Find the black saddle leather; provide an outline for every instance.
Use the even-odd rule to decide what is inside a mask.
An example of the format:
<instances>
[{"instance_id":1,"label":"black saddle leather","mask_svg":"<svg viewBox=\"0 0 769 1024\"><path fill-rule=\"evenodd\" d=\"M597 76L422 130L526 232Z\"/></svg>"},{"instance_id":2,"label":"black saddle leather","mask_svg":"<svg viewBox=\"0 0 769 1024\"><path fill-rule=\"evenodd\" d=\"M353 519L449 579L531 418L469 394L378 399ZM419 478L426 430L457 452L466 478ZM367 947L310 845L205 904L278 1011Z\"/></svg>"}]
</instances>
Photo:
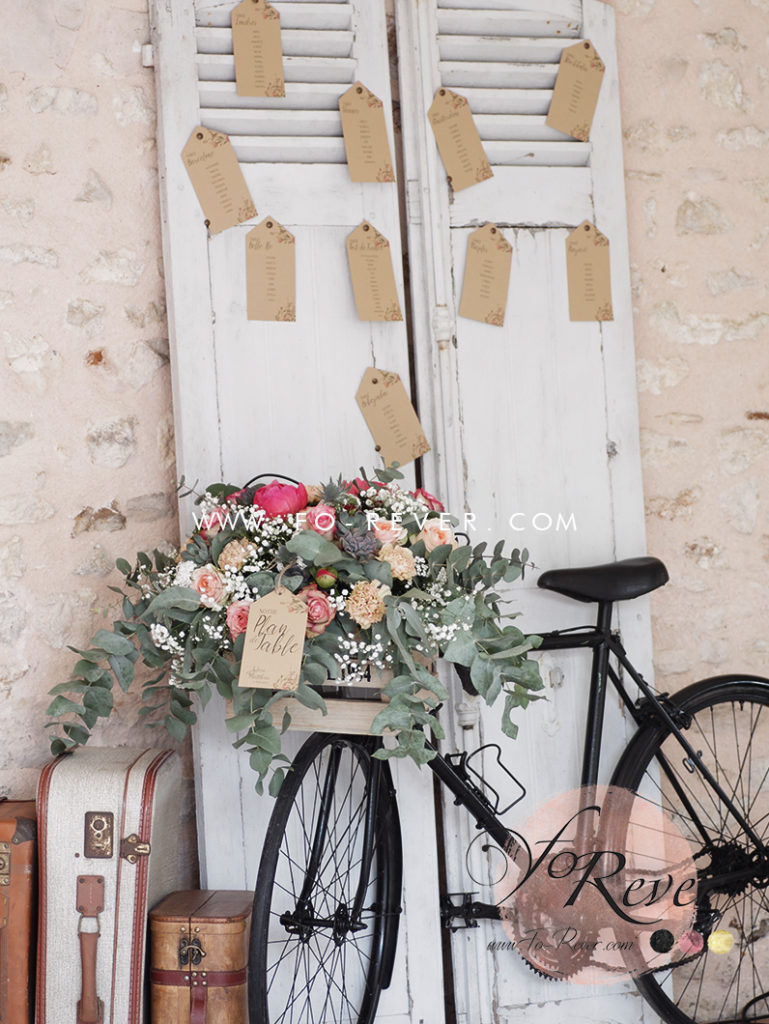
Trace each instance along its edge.
<instances>
[{"instance_id":1,"label":"black saddle leather","mask_svg":"<svg viewBox=\"0 0 769 1024\"><path fill-rule=\"evenodd\" d=\"M584 602L629 600L650 592L665 584L669 578L666 568L660 560L652 557L640 557L590 567L559 569L546 571L538 578L538 586Z\"/></svg>"}]
</instances>

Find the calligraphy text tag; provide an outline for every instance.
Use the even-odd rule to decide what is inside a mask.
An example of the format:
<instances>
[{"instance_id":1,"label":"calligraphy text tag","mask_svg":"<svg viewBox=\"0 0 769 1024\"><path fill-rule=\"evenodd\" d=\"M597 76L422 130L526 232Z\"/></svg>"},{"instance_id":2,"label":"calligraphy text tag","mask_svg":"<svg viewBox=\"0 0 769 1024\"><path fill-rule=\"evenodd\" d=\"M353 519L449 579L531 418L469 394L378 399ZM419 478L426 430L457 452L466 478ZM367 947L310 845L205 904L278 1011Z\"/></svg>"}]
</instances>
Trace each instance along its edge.
<instances>
[{"instance_id":1,"label":"calligraphy text tag","mask_svg":"<svg viewBox=\"0 0 769 1024\"><path fill-rule=\"evenodd\" d=\"M368 222L364 220L347 238L346 244L351 278L359 319L363 321L399 321L403 319L397 291L389 241Z\"/></svg>"},{"instance_id":2,"label":"calligraphy text tag","mask_svg":"<svg viewBox=\"0 0 769 1024\"><path fill-rule=\"evenodd\" d=\"M269 216L246 235L247 318L251 320L296 321L295 246L294 236L273 218Z\"/></svg>"},{"instance_id":3,"label":"calligraphy text tag","mask_svg":"<svg viewBox=\"0 0 769 1024\"><path fill-rule=\"evenodd\" d=\"M250 607L238 683L242 687L293 690L298 687L308 614L306 604L286 589L282 587L258 599Z\"/></svg>"},{"instance_id":4,"label":"calligraphy text tag","mask_svg":"<svg viewBox=\"0 0 769 1024\"><path fill-rule=\"evenodd\" d=\"M237 94L242 96L285 97L280 22L279 12L264 0L243 0L232 11L231 20Z\"/></svg>"},{"instance_id":5,"label":"calligraphy text tag","mask_svg":"<svg viewBox=\"0 0 769 1024\"><path fill-rule=\"evenodd\" d=\"M339 97L339 103L347 160L351 182L394 182L395 178L386 128L383 103L379 98L358 81Z\"/></svg>"},{"instance_id":6,"label":"calligraphy text tag","mask_svg":"<svg viewBox=\"0 0 769 1024\"><path fill-rule=\"evenodd\" d=\"M609 321L614 320L611 297L610 264L610 240L586 220L566 237L567 267L570 317L571 321Z\"/></svg>"},{"instance_id":7,"label":"calligraphy text tag","mask_svg":"<svg viewBox=\"0 0 769 1024\"><path fill-rule=\"evenodd\" d=\"M504 322L512 257L512 247L494 223L487 223L469 235L467 253L459 314L464 317L501 327Z\"/></svg>"},{"instance_id":8,"label":"calligraphy text tag","mask_svg":"<svg viewBox=\"0 0 769 1024\"><path fill-rule=\"evenodd\" d=\"M581 141L588 141L605 69L605 65L588 39L563 49L546 124Z\"/></svg>"},{"instance_id":9,"label":"calligraphy text tag","mask_svg":"<svg viewBox=\"0 0 769 1024\"><path fill-rule=\"evenodd\" d=\"M199 126L193 130L182 153L182 157L206 218L210 231L214 234L254 217L257 213L234 151L227 135Z\"/></svg>"},{"instance_id":10,"label":"calligraphy text tag","mask_svg":"<svg viewBox=\"0 0 769 1024\"><path fill-rule=\"evenodd\" d=\"M459 191L494 176L483 148L468 102L463 96L441 87L436 93L428 115L449 181L454 191Z\"/></svg>"},{"instance_id":11,"label":"calligraphy text tag","mask_svg":"<svg viewBox=\"0 0 769 1024\"><path fill-rule=\"evenodd\" d=\"M381 454L386 466L395 462L404 465L426 453L430 448L416 413L406 390L398 374L371 367L366 370L356 395L356 399L374 439L377 451Z\"/></svg>"}]
</instances>

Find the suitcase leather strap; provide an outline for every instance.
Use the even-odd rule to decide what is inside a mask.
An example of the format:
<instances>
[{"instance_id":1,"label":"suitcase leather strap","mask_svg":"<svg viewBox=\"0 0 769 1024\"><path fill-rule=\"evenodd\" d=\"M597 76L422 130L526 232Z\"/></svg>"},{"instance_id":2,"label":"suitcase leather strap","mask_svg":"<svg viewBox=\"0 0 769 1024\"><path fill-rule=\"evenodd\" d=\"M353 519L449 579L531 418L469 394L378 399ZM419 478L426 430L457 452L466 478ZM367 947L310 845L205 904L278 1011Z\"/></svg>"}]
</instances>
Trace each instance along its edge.
<instances>
[{"instance_id":1,"label":"suitcase leather strap","mask_svg":"<svg viewBox=\"0 0 769 1024\"><path fill-rule=\"evenodd\" d=\"M96 980L97 951L100 932L99 915L104 910L104 876L78 876L76 906L80 916L78 924L81 958L81 998L77 1006L77 1024L99 1024L103 1021L104 1011L103 1001L98 998ZM84 927L86 920L95 924L95 929Z\"/></svg>"},{"instance_id":2,"label":"suitcase leather strap","mask_svg":"<svg viewBox=\"0 0 769 1024\"><path fill-rule=\"evenodd\" d=\"M190 1017L189 1024L206 1024L207 1002L207 992L210 987L234 987L246 984L246 968L230 971L193 971L163 970L153 968L150 972L150 983L156 985L181 986L190 988Z\"/></svg>"}]
</instances>

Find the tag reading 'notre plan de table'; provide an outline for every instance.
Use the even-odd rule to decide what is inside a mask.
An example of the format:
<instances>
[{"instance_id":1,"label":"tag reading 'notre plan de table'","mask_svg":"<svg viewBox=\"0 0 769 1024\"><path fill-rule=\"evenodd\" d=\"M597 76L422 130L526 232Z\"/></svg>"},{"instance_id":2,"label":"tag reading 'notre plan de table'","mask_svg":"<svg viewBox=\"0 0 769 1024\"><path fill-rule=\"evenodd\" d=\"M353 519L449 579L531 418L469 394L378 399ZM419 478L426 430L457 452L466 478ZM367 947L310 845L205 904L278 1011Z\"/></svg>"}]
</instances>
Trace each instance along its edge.
<instances>
[{"instance_id":1,"label":"tag reading 'notre plan de table'","mask_svg":"<svg viewBox=\"0 0 769 1024\"><path fill-rule=\"evenodd\" d=\"M584 222L566 237L567 269L570 317L571 321L609 321L614 320L611 297L610 264L610 251L609 240L588 221Z\"/></svg>"},{"instance_id":2,"label":"tag reading 'notre plan de table'","mask_svg":"<svg viewBox=\"0 0 769 1024\"><path fill-rule=\"evenodd\" d=\"M243 96L284 97L285 93L279 11L263 0L243 0L232 11L231 20L237 94Z\"/></svg>"},{"instance_id":3,"label":"tag reading 'notre plan de table'","mask_svg":"<svg viewBox=\"0 0 769 1024\"><path fill-rule=\"evenodd\" d=\"M308 614L306 604L287 589L282 587L256 600L250 607L238 682L241 687L293 690L298 687Z\"/></svg>"},{"instance_id":4,"label":"tag reading 'notre plan de table'","mask_svg":"<svg viewBox=\"0 0 769 1024\"><path fill-rule=\"evenodd\" d=\"M449 181L454 191L461 190L492 177L493 173L485 153L467 100L462 96L448 89L440 88L436 93L428 115Z\"/></svg>"},{"instance_id":5,"label":"tag reading 'notre plan de table'","mask_svg":"<svg viewBox=\"0 0 769 1024\"><path fill-rule=\"evenodd\" d=\"M371 367L366 370L356 395L356 399L374 439L376 447L387 465L397 462L403 466L426 453L430 448L414 408L399 375L394 372L384 371L375 367Z\"/></svg>"},{"instance_id":6,"label":"tag reading 'notre plan de table'","mask_svg":"<svg viewBox=\"0 0 769 1024\"><path fill-rule=\"evenodd\" d=\"M386 128L383 103L378 97L358 81L339 97L339 104L348 166L351 182L394 182L395 178Z\"/></svg>"},{"instance_id":7,"label":"tag reading 'notre plan de table'","mask_svg":"<svg viewBox=\"0 0 769 1024\"><path fill-rule=\"evenodd\" d=\"M605 65L588 39L563 49L546 124L581 141L588 141L605 69Z\"/></svg>"},{"instance_id":8,"label":"tag reading 'notre plan de table'","mask_svg":"<svg viewBox=\"0 0 769 1024\"><path fill-rule=\"evenodd\" d=\"M346 244L352 285L359 319L363 321L402 321L402 315L396 285L389 241L368 222L364 220L347 238Z\"/></svg>"},{"instance_id":9,"label":"tag reading 'notre plan de table'","mask_svg":"<svg viewBox=\"0 0 769 1024\"><path fill-rule=\"evenodd\" d=\"M469 235L467 253L459 314L464 317L501 327L504 322L512 257L512 247L494 223L487 223Z\"/></svg>"},{"instance_id":10,"label":"tag reading 'notre plan de table'","mask_svg":"<svg viewBox=\"0 0 769 1024\"><path fill-rule=\"evenodd\" d=\"M182 153L182 157L206 218L210 231L214 234L254 217L257 213L234 151L227 135L199 126L193 130Z\"/></svg>"},{"instance_id":11,"label":"tag reading 'notre plan de table'","mask_svg":"<svg viewBox=\"0 0 769 1024\"><path fill-rule=\"evenodd\" d=\"M278 321L296 321L295 252L295 240L293 235L272 217L268 217L246 234L247 320Z\"/></svg>"}]
</instances>

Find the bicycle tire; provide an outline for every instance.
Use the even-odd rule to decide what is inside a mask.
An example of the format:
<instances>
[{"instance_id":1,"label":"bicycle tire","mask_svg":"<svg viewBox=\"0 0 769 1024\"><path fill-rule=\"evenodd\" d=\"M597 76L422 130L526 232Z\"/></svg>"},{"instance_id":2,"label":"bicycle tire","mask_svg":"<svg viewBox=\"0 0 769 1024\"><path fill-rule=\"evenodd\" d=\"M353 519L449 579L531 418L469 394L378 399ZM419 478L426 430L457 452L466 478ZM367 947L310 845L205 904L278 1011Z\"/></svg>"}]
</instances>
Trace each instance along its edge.
<instances>
[{"instance_id":1,"label":"bicycle tire","mask_svg":"<svg viewBox=\"0 0 769 1024\"><path fill-rule=\"evenodd\" d=\"M283 782L267 830L255 888L249 960L249 1007L251 1024L373 1024L382 989L389 985L397 939L402 877L400 826L388 765L371 759L379 742L372 738L315 733L303 744ZM372 844L372 860L358 932L351 929L349 915L363 868L363 827L375 777L380 783L376 829ZM320 833L317 877L300 910L307 867ZM331 797L326 829L318 829L320 804L325 784ZM336 774L329 775L329 765L338 757Z\"/></svg>"},{"instance_id":2,"label":"bicycle tire","mask_svg":"<svg viewBox=\"0 0 769 1024\"><path fill-rule=\"evenodd\" d=\"M645 974L634 979L639 991L662 1019L673 1024L708 1024L766 1019L769 1011L769 945L756 946L769 926L768 879L753 878L747 883L722 883L721 889L697 897L697 929L703 935L703 952L682 959L680 966ZM694 683L672 697L675 706L685 712L684 735L757 833L766 849L769 812L769 679L746 676L720 676ZM658 802L691 842L697 868L717 879L727 871L745 868L750 842L696 773L669 727L657 722L640 728L620 758L611 782ZM673 786L660 773L658 755L662 754L712 843L711 851ZM717 927L729 931L737 940L726 955L711 951L707 939ZM760 767L754 766L754 755L759 758Z\"/></svg>"}]
</instances>

